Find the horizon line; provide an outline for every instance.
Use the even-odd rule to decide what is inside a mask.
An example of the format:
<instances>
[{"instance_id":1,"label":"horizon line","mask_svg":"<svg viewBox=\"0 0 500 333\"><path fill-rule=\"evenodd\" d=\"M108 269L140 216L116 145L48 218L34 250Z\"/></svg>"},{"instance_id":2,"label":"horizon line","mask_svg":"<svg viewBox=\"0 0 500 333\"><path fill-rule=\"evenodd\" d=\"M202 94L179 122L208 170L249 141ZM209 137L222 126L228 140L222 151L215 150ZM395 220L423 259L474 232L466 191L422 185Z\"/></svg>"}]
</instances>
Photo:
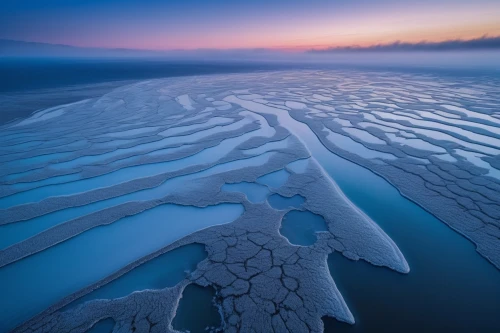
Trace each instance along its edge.
<instances>
[{"instance_id":1,"label":"horizon line","mask_svg":"<svg viewBox=\"0 0 500 333\"><path fill-rule=\"evenodd\" d=\"M326 46L321 48L305 47L265 47L243 48L194 48L158 49L136 48L111 48L92 46L80 46L68 44L52 43L11 39L5 38L0 38L0 50L0 57L3 51L8 49L4 42L13 43L50 46L87 50L93 50L131 52L151 52L159 54L182 52L240 52L249 51L257 53L275 52L309 54L320 54L354 52L367 52L371 51L378 52L396 51L400 52L409 51L449 51L482 50L489 50L500 49L500 36L492 36L484 35L480 37L469 39L451 39L434 42L424 40L417 42L408 42L397 40L393 42L387 43L376 44L368 46L353 45L345 46Z\"/></svg>"}]
</instances>

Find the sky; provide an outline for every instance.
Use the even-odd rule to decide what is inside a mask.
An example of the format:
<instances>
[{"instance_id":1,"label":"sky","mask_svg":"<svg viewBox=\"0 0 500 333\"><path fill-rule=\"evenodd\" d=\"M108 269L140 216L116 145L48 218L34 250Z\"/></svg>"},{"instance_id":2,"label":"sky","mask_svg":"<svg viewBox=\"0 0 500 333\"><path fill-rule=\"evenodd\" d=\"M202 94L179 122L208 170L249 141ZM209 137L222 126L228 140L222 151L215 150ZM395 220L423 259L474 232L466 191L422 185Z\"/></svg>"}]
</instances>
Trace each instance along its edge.
<instances>
[{"instance_id":1,"label":"sky","mask_svg":"<svg viewBox=\"0 0 500 333\"><path fill-rule=\"evenodd\" d=\"M399 41L413 43L423 41L435 42L456 39L471 39L483 36L500 36L500 0L266 0L42 0L0 0L0 38L88 47L166 50L183 49L187 50L204 48L213 49L266 48L292 51L357 45L365 47Z\"/></svg>"}]
</instances>

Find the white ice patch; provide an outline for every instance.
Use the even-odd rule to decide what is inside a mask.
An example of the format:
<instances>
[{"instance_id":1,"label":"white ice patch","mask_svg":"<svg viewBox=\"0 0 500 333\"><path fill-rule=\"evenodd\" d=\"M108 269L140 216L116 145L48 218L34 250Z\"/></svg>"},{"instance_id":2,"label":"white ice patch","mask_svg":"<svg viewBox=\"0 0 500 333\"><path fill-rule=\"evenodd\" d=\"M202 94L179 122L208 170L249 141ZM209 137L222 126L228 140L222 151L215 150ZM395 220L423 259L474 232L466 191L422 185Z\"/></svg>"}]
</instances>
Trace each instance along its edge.
<instances>
[{"instance_id":1,"label":"white ice patch","mask_svg":"<svg viewBox=\"0 0 500 333\"><path fill-rule=\"evenodd\" d=\"M385 119L393 121L406 121L410 123L415 126L446 131L463 136L471 140L482 144L485 143L496 147L500 147L500 139L495 138L490 136L479 134L461 128L461 127L442 124L443 123L434 122L423 120L419 120L408 117L382 112L374 111L373 113Z\"/></svg>"},{"instance_id":2,"label":"white ice patch","mask_svg":"<svg viewBox=\"0 0 500 333\"><path fill-rule=\"evenodd\" d=\"M500 154L500 150L479 144L473 143L466 141L460 139L445 133L434 130L427 129L416 127L411 127L399 124L399 123L380 120L376 118L370 114L365 114L364 117L372 122L380 124L394 127L400 129L412 131L432 139L453 142L470 149L479 151L487 154L492 155Z\"/></svg>"},{"instance_id":3,"label":"white ice patch","mask_svg":"<svg viewBox=\"0 0 500 333\"><path fill-rule=\"evenodd\" d=\"M458 119L462 118L460 116L452 113L440 111L435 111L435 113L444 117Z\"/></svg>"},{"instance_id":4,"label":"white ice patch","mask_svg":"<svg viewBox=\"0 0 500 333\"><path fill-rule=\"evenodd\" d=\"M445 108L454 111L456 111L465 115L470 118L482 119L483 120L489 121L496 124L500 124L500 123L499 119L496 119L496 118L489 115L478 112L472 111L462 107L459 107L451 105L441 105Z\"/></svg>"},{"instance_id":5,"label":"white ice patch","mask_svg":"<svg viewBox=\"0 0 500 333\"><path fill-rule=\"evenodd\" d=\"M192 111L196 109L193 107L194 101L192 101L188 94L183 94L185 95L178 96L176 99L177 102L185 109L189 111Z\"/></svg>"},{"instance_id":6,"label":"white ice patch","mask_svg":"<svg viewBox=\"0 0 500 333\"><path fill-rule=\"evenodd\" d=\"M352 125L350 121L348 120L343 119L339 118L332 119L334 120L334 121L344 127L352 127Z\"/></svg>"},{"instance_id":7,"label":"white ice patch","mask_svg":"<svg viewBox=\"0 0 500 333\"><path fill-rule=\"evenodd\" d=\"M327 105L322 105L318 104L313 106L317 109L319 109L325 111L331 112L335 111L335 108Z\"/></svg>"},{"instance_id":8,"label":"white ice patch","mask_svg":"<svg viewBox=\"0 0 500 333\"><path fill-rule=\"evenodd\" d=\"M344 131L357 138L368 143L375 144L387 144L382 140L373 135L366 131L355 128L343 128L343 132Z\"/></svg>"},{"instance_id":9,"label":"white ice patch","mask_svg":"<svg viewBox=\"0 0 500 333\"><path fill-rule=\"evenodd\" d=\"M261 115L253 112L247 111L243 111L239 113L239 114L249 118L254 119L258 121L260 126L260 131L259 135L266 137L272 137L274 136L276 132L274 128L270 126L269 125L266 119Z\"/></svg>"},{"instance_id":10,"label":"white ice patch","mask_svg":"<svg viewBox=\"0 0 500 333\"><path fill-rule=\"evenodd\" d=\"M199 130L218 125L225 125L234 122L234 119L230 118L218 117L212 117L208 121L204 123L181 126L172 127L157 134L159 135L167 137L175 136L189 131L195 130Z\"/></svg>"},{"instance_id":11,"label":"white ice patch","mask_svg":"<svg viewBox=\"0 0 500 333\"><path fill-rule=\"evenodd\" d=\"M376 102L370 102L371 105L378 105L391 108L399 109L401 108L397 105L392 103Z\"/></svg>"},{"instance_id":12,"label":"white ice patch","mask_svg":"<svg viewBox=\"0 0 500 333\"><path fill-rule=\"evenodd\" d=\"M368 122L361 122L357 124L364 128L372 127L373 128L377 128L387 133L395 133L399 132L399 130L394 128L378 124L376 124Z\"/></svg>"},{"instance_id":13,"label":"white ice patch","mask_svg":"<svg viewBox=\"0 0 500 333\"><path fill-rule=\"evenodd\" d=\"M429 151L439 153L444 153L447 151L443 148L438 146L436 146L421 139L409 139L402 137L396 136L395 134L387 133L387 137L393 142L398 143L404 146L408 146L416 149L421 150Z\"/></svg>"},{"instance_id":14,"label":"white ice patch","mask_svg":"<svg viewBox=\"0 0 500 333\"><path fill-rule=\"evenodd\" d=\"M319 94L314 94L313 97L314 98L321 101L329 101L334 100L330 97Z\"/></svg>"},{"instance_id":15,"label":"white ice patch","mask_svg":"<svg viewBox=\"0 0 500 333\"><path fill-rule=\"evenodd\" d=\"M52 108L42 111L36 113L32 116L10 127L15 127L28 125L42 121L45 121L63 115L65 112L65 107L54 107L56 108Z\"/></svg>"},{"instance_id":16,"label":"white ice patch","mask_svg":"<svg viewBox=\"0 0 500 333\"><path fill-rule=\"evenodd\" d=\"M394 155L373 150L367 148L363 145L353 140L347 136L336 133L325 127L323 130L328 132L327 139L336 146L343 150L353 153L361 157L369 159L380 158L380 159L395 160L396 158Z\"/></svg>"},{"instance_id":17,"label":"white ice patch","mask_svg":"<svg viewBox=\"0 0 500 333\"><path fill-rule=\"evenodd\" d=\"M215 101L212 103L216 108L216 109L220 111L229 110L231 107L232 106L228 103L224 101Z\"/></svg>"},{"instance_id":18,"label":"white ice patch","mask_svg":"<svg viewBox=\"0 0 500 333\"><path fill-rule=\"evenodd\" d=\"M285 106L286 106L292 109L305 109L307 107L306 104L300 102L292 101L286 101Z\"/></svg>"},{"instance_id":19,"label":"white ice patch","mask_svg":"<svg viewBox=\"0 0 500 333\"><path fill-rule=\"evenodd\" d=\"M287 148L289 144L289 140L288 138L284 140L270 142L258 147L249 149L243 150L243 153L247 155L259 155L266 152L274 150L279 150Z\"/></svg>"},{"instance_id":20,"label":"white ice patch","mask_svg":"<svg viewBox=\"0 0 500 333\"><path fill-rule=\"evenodd\" d=\"M493 167L487 162L481 159L487 155L485 155L478 153L463 150L459 149L455 149L454 152L465 159L470 163L480 168L488 170L488 171L487 175L493 177L497 179L500 179L500 170L497 169Z\"/></svg>"},{"instance_id":21,"label":"white ice patch","mask_svg":"<svg viewBox=\"0 0 500 333\"><path fill-rule=\"evenodd\" d=\"M237 95L238 98L245 100L252 100L259 99L263 98L263 96L258 94L249 94L247 95Z\"/></svg>"},{"instance_id":22,"label":"white ice patch","mask_svg":"<svg viewBox=\"0 0 500 333\"><path fill-rule=\"evenodd\" d=\"M439 159L444 161L453 163L458 161L455 158L449 154L441 154L437 155L431 155Z\"/></svg>"}]
</instances>

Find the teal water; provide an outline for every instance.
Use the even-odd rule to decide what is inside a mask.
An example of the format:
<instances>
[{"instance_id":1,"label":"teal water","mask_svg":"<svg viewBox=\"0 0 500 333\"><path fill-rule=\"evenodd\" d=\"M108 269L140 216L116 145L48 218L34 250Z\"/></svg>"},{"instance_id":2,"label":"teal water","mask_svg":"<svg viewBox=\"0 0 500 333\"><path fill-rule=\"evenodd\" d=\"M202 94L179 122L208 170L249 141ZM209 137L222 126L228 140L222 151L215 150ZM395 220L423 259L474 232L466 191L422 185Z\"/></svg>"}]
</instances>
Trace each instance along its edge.
<instances>
[{"instance_id":1,"label":"teal water","mask_svg":"<svg viewBox=\"0 0 500 333\"><path fill-rule=\"evenodd\" d=\"M304 197L303 197L299 195L295 195L291 197L285 197L278 194L274 194L268 197L268 201L271 206L272 207L279 210L284 210L290 208L296 208L298 209L303 204L305 200Z\"/></svg>"},{"instance_id":2,"label":"teal water","mask_svg":"<svg viewBox=\"0 0 500 333\"><path fill-rule=\"evenodd\" d=\"M140 265L116 279L67 305L67 306L60 311L65 311L91 300L100 299L113 299L126 296L135 291L150 289L162 289L174 286L185 278L189 273L194 271L199 263L207 257L204 245L194 243L174 249Z\"/></svg>"},{"instance_id":3,"label":"teal water","mask_svg":"<svg viewBox=\"0 0 500 333\"><path fill-rule=\"evenodd\" d=\"M111 318L107 318L99 321L93 327L86 332L89 333L110 333L112 332L115 325L115 321Z\"/></svg>"},{"instance_id":4,"label":"teal water","mask_svg":"<svg viewBox=\"0 0 500 333\"><path fill-rule=\"evenodd\" d=\"M328 231L326 223L322 216L306 211L292 210L285 214L282 220L279 232L288 239L291 244L306 246L313 245L317 239L315 233L319 231Z\"/></svg>"},{"instance_id":5,"label":"teal water","mask_svg":"<svg viewBox=\"0 0 500 333\"><path fill-rule=\"evenodd\" d=\"M4 267L0 271L0 292L2 296L0 304L0 332L8 331L66 296L102 279L130 263L163 247L191 233L210 226L232 222L242 214L245 208L239 204L223 204L201 208L168 204L156 207L139 214L123 218L109 225L94 228L59 244Z\"/></svg>"},{"instance_id":6,"label":"teal water","mask_svg":"<svg viewBox=\"0 0 500 333\"><path fill-rule=\"evenodd\" d=\"M179 331L188 331L192 333L200 333L207 332L206 328L219 328L221 325L221 318L217 308L213 302L216 293L212 287L202 287L194 284L190 284L183 291L176 314L172 322L172 327Z\"/></svg>"}]
</instances>

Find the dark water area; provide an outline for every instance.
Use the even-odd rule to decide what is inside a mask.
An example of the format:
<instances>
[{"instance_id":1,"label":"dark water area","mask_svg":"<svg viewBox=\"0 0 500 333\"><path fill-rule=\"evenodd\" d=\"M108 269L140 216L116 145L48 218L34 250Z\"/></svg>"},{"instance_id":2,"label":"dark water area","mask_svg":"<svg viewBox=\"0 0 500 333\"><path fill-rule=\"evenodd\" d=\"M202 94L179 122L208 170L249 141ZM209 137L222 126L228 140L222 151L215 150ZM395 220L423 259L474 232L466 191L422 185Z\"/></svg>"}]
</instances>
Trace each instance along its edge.
<instances>
[{"instance_id":1,"label":"dark water area","mask_svg":"<svg viewBox=\"0 0 500 333\"><path fill-rule=\"evenodd\" d=\"M0 58L0 125L7 123L15 119L28 117L32 113L37 110L90 98L101 96L117 87L142 80L159 78L217 74L238 73L296 68L298 65L289 65L260 63L186 62L177 62L141 59L93 59L33 58Z\"/></svg>"},{"instance_id":2,"label":"dark water area","mask_svg":"<svg viewBox=\"0 0 500 333\"><path fill-rule=\"evenodd\" d=\"M138 59L74 59L54 58L28 59L9 58L0 60L0 93L38 89L55 88L83 84L92 84L115 81L138 80L157 78L230 73L239 73L264 70L293 68L291 65L286 65L262 63L208 62L176 62L156 60Z\"/></svg>"},{"instance_id":3,"label":"dark water area","mask_svg":"<svg viewBox=\"0 0 500 333\"><path fill-rule=\"evenodd\" d=\"M98 299L114 299L126 296L136 291L155 289L161 289L174 286L185 278L187 274L194 271L199 263L207 257L204 245L195 243L182 246L159 256L142 264L109 283L76 300L60 310L65 311L73 308L88 301Z\"/></svg>"},{"instance_id":4,"label":"dark water area","mask_svg":"<svg viewBox=\"0 0 500 333\"><path fill-rule=\"evenodd\" d=\"M381 59L381 63L341 63L307 62L274 61L270 62L244 61L179 61L155 59L99 58L0 58L0 126L15 119L28 117L32 113L38 110L100 96L120 86L147 79L201 75L238 73L295 69L345 69L372 71L395 71L402 73L436 74L450 76L488 76L500 77L500 65L493 65L486 68L475 69L457 66L450 68L421 64L417 66L393 64L383 59L387 56L382 54L375 56Z\"/></svg>"},{"instance_id":5,"label":"dark water area","mask_svg":"<svg viewBox=\"0 0 500 333\"><path fill-rule=\"evenodd\" d=\"M328 259L328 265L333 278L355 318L356 322L353 326L339 322L331 318L325 318L325 332L347 332L351 333L382 332L497 332L500 325L500 272L490 263L476 252L473 244L417 205L400 195L397 190L384 180L365 169L346 161L339 160L334 164L325 166L331 170L344 193L359 207L381 226L384 231L395 241L410 265L410 273L401 274L386 268L374 266L364 261L352 261L337 253L331 254Z\"/></svg>"},{"instance_id":6,"label":"dark water area","mask_svg":"<svg viewBox=\"0 0 500 333\"><path fill-rule=\"evenodd\" d=\"M374 57L380 58L380 63L373 62L359 63L292 62L288 61L217 61L213 60L201 61L179 61L155 59L99 58L16 58L0 57L0 94L11 92L16 92L39 89L57 88L78 85L93 84L116 81L141 80L157 78L215 74L240 73L259 71L297 69L343 69L385 71L394 71L414 73L432 73L440 75L459 76L500 76L500 65L498 61L485 68L470 68L465 64L452 67L440 66L429 62L428 67L421 60L418 65L401 64L384 62L385 55L381 54ZM419 55L411 55L417 64Z\"/></svg>"},{"instance_id":7,"label":"dark water area","mask_svg":"<svg viewBox=\"0 0 500 333\"><path fill-rule=\"evenodd\" d=\"M205 332L216 331L222 325L221 317L213 301L215 296L216 296L215 291L212 287L203 287L193 284L189 284L184 290L177 309L176 314L172 322L172 326L175 330L182 331L188 331L192 333L201 333Z\"/></svg>"},{"instance_id":8,"label":"dark water area","mask_svg":"<svg viewBox=\"0 0 500 333\"><path fill-rule=\"evenodd\" d=\"M284 216L281 223L280 234L286 237L291 244L306 246L312 245L317 241L316 232L324 231L328 231L326 223L322 216L306 211L291 210Z\"/></svg>"},{"instance_id":9,"label":"dark water area","mask_svg":"<svg viewBox=\"0 0 500 333\"><path fill-rule=\"evenodd\" d=\"M100 321L95 324L91 329L86 332L88 333L110 333L112 332L115 325L115 321L111 318L107 318Z\"/></svg>"}]
</instances>

